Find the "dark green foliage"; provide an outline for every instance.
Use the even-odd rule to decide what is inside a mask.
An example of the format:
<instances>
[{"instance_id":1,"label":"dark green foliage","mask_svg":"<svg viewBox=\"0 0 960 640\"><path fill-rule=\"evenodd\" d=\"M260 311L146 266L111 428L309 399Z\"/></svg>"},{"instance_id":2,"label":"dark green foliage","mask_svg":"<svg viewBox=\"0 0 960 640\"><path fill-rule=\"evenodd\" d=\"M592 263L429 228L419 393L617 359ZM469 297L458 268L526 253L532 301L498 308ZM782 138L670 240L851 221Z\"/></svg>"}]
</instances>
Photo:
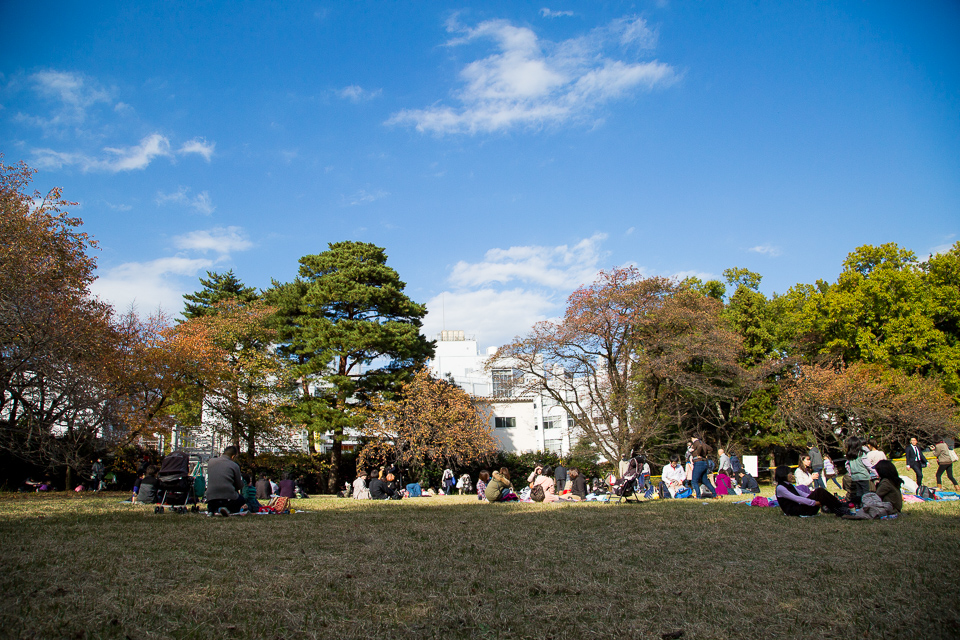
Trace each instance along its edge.
<instances>
[{"instance_id":1,"label":"dark green foliage","mask_svg":"<svg viewBox=\"0 0 960 640\"><path fill-rule=\"evenodd\" d=\"M207 279L199 278L203 289L190 294L184 294L185 306L182 315L187 319L191 319L214 314L217 303L227 300L236 300L242 302L251 302L257 300L259 296L254 288L245 286L235 275L231 269L225 273L207 272Z\"/></svg>"}]
</instances>

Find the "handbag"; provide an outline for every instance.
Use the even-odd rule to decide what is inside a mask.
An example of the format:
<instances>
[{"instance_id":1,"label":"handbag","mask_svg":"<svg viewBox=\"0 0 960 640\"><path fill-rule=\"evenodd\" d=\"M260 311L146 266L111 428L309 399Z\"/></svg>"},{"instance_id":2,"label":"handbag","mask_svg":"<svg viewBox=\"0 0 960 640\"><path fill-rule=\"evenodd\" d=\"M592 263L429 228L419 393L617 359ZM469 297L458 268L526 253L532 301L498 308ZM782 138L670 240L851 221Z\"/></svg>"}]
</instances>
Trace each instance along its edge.
<instances>
[{"instance_id":1,"label":"handbag","mask_svg":"<svg viewBox=\"0 0 960 640\"><path fill-rule=\"evenodd\" d=\"M960 458L954 449L949 449L948 452L950 458L953 462L957 462Z\"/></svg>"},{"instance_id":2,"label":"handbag","mask_svg":"<svg viewBox=\"0 0 960 640\"><path fill-rule=\"evenodd\" d=\"M545 498L545 493L543 487L540 485L536 485L531 489L530 494L530 498L534 501L539 502L543 502Z\"/></svg>"}]
</instances>

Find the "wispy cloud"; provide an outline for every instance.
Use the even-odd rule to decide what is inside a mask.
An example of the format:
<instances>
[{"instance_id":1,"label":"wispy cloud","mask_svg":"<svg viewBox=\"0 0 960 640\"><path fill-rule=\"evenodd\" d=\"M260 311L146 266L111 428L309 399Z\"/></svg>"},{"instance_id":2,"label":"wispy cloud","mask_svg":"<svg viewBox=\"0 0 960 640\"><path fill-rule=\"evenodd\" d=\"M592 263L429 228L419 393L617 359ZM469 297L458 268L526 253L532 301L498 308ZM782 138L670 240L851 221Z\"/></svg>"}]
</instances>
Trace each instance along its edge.
<instances>
[{"instance_id":1,"label":"wispy cloud","mask_svg":"<svg viewBox=\"0 0 960 640\"><path fill-rule=\"evenodd\" d=\"M182 155L195 154L202 156L209 163L215 150L216 142L208 143L204 138L194 138L194 139L184 143L179 150L178 153Z\"/></svg>"},{"instance_id":2,"label":"wispy cloud","mask_svg":"<svg viewBox=\"0 0 960 640\"><path fill-rule=\"evenodd\" d=\"M95 81L81 74L54 70L47 70L31 74L28 79L28 86L51 106L50 115L46 116L29 115L21 113L15 117L18 121L40 127L49 133L67 127L77 127L86 121L89 108L99 103L111 103L111 92L104 88Z\"/></svg>"},{"instance_id":3,"label":"wispy cloud","mask_svg":"<svg viewBox=\"0 0 960 640\"><path fill-rule=\"evenodd\" d=\"M227 255L235 251L242 251L250 248L254 245L248 238L241 227L230 226L228 227L217 227L207 230L197 230L174 238L174 244L178 249L198 251L205 253L210 250L222 255Z\"/></svg>"},{"instance_id":4,"label":"wispy cloud","mask_svg":"<svg viewBox=\"0 0 960 640\"><path fill-rule=\"evenodd\" d=\"M350 85L335 92L339 97L357 103L373 99L380 96L383 90L379 89L372 91L363 89L360 85Z\"/></svg>"},{"instance_id":5,"label":"wispy cloud","mask_svg":"<svg viewBox=\"0 0 960 640\"><path fill-rule=\"evenodd\" d=\"M148 313L160 308L172 313L178 313L183 307L182 295L185 291L178 279L187 276L195 276L203 269L211 269L214 265L213 260L181 257L165 257L145 262L129 262L108 270L95 280L91 286L93 293L122 311L133 306Z\"/></svg>"},{"instance_id":6,"label":"wispy cloud","mask_svg":"<svg viewBox=\"0 0 960 640\"><path fill-rule=\"evenodd\" d=\"M171 156L169 140L165 136L155 133L144 137L137 146L125 147L107 147L103 149L105 156L96 159L80 153L60 152L46 148L34 149L34 162L39 168L52 169L77 164L84 172L99 171L115 173L119 172L145 169L155 157Z\"/></svg>"},{"instance_id":7,"label":"wispy cloud","mask_svg":"<svg viewBox=\"0 0 960 640\"><path fill-rule=\"evenodd\" d=\"M199 193L194 196L190 196L190 189L186 187L180 186L176 192L168 193L158 192L155 200L158 205L163 205L169 203L173 203L191 207L200 213L207 215L212 214L216 207L213 204L208 192L204 191Z\"/></svg>"},{"instance_id":8,"label":"wispy cloud","mask_svg":"<svg viewBox=\"0 0 960 640\"><path fill-rule=\"evenodd\" d=\"M768 244L764 244L749 248L748 251L771 257L776 257L780 256L782 252L779 247Z\"/></svg>"},{"instance_id":9,"label":"wispy cloud","mask_svg":"<svg viewBox=\"0 0 960 640\"><path fill-rule=\"evenodd\" d=\"M604 254L600 249L601 243L607 238L606 234L599 233L572 246L562 245L554 247L534 246L516 246L505 249L495 248L486 252L484 260L478 263L458 262L452 270L450 281L459 287L469 287L495 283L503 284L514 281L560 289L571 290L582 284L592 281L598 270L598 264Z\"/></svg>"},{"instance_id":10,"label":"wispy cloud","mask_svg":"<svg viewBox=\"0 0 960 640\"><path fill-rule=\"evenodd\" d=\"M540 9L540 15L547 18L566 17L573 16L575 12L568 10L555 11L545 7Z\"/></svg>"},{"instance_id":11,"label":"wispy cloud","mask_svg":"<svg viewBox=\"0 0 960 640\"><path fill-rule=\"evenodd\" d=\"M354 206L368 204L384 198L390 195L388 192L382 190L378 190L371 192L365 190L361 190L350 196L344 196L342 199L344 206Z\"/></svg>"},{"instance_id":12,"label":"wispy cloud","mask_svg":"<svg viewBox=\"0 0 960 640\"><path fill-rule=\"evenodd\" d=\"M635 56L634 51L654 48L658 36L641 17L631 16L616 20L581 37L555 43L542 40L529 28L515 26L504 20L485 21L473 28L464 27L453 21L447 29L459 35L447 43L450 47L485 39L492 41L497 52L464 65L459 74L463 87L453 95L459 106L437 105L422 109L404 110L393 115L386 124L413 125L420 131L439 134L493 132L520 126L536 127L582 119L603 103L637 90L666 86L676 80L678 74L673 67L662 62L621 59L612 56Z\"/></svg>"},{"instance_id":13,"label":"wispy cloud","mask_svg":"<svg viewBox=\"0 0 960 640\"><path fill-rule=\"evenodd\" d=\"M464 330L468 335L474 335L484 345L501 346L516 336L526 334L535 323L549 318L559 311L564 297L547 291L516 288L501 291L491 288L482 288L477 290L463 291L446 291L431 298L426 304L428 312L423 322L422 332L430 338L444 329Z\"/></svg>"}]
</instances>

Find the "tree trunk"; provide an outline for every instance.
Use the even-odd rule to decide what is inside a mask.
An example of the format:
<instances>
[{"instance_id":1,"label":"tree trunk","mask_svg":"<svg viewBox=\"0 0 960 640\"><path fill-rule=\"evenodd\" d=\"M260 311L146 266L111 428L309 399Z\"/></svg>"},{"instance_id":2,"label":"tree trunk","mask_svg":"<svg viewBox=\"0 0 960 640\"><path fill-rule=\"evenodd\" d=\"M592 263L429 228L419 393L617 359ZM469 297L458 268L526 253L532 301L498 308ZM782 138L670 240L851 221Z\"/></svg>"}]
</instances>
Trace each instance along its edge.
<instances>
[{"instance_id":1,"label":"tree trunk","mask_svg":"<svg viewBox=\"0 0 960 640\"><path fill-rule=\"evenodd\" d=\"M65 472L65 490L70 491L73 487L73 482L72 480L73 476L73 472L72 468L68 466Z\"/></svg>"},{"instance_id":2,"label":"tree trunk","mask_svg":"<svg viewBox=\"0 0 960 640\"><path fill-rule=\"evenodd\" d=\"M342 442L343 428L341 427L333 430L333 446L331 458L331 465L328 483L328 489L332 495L336 495L339 489L339 475L342 458Z\"/></svg>"}]
</instances>

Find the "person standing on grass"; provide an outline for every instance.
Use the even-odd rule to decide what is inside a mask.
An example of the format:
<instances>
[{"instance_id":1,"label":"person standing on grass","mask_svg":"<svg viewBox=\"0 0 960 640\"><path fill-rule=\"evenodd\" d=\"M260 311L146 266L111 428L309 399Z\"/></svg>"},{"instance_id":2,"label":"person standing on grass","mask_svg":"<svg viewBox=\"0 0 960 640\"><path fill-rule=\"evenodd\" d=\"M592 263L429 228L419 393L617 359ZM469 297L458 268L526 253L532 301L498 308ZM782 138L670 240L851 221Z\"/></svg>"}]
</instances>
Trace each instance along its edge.
<instances>
[{"instance_id":1,"label":"person standing on grass","mask_svg":"<svg viewBox=\"0 0 960 640\"><path fill-rule=\"evenodd\" d=\"M808 455L811 461L810 465L813 471L813 475L814 487L819 487L826 488L824 480L824 459L816 445L812 443L808 447L807 455Z\"/></svg>"},{"instance_id":2,"label":"person standing on grass","mask_svg":"<svg viewBox=\"0 0 960 640\"><path fill-rule=\"evenodd\" d=\"M245 488L239 465L234 460L238 454L238 448L232 445L225 448L221 456L211 459L208 464L208 484L206 489L207 509L208 513L218 513L223 517L240 511L247 502L239 493Z\"/></svg>"},{"instance_id":3,"label":"person standing on grass","mask_svg":"<svg viewBox=\"0 0 960 640\"><path fill-rule=\"evenodd\" d=\"M826 488L826 481L831 481L836 485L838 489L843 489L842 485L837 480L837 470L832 458L828 457L823 458L824 470L824 475L825 479L824 484L824 488Z\"/></svg>"},{"instance_id":4,"label":"person standing on grass","mask_svg":"<svg viewBox=\"0 0 960 640\"><path fill-rule=\"evenodd\" d=\"M953 457L950 455L952 451L942 438L935 446L935 454L937 459L938 467L936 475L937 489L942 490L942 477L945 471L948 478L952 483L955 491L960 491L960 487L954 478L952 469L954 461Z\"/></svg>"},{"instance_id":5,"label":"person standing on grass","mask_svg":"<svg viewBox=\"0 0 960 640\"><path fill-rule=\"evenodd\" d=\"M730 458L722 448L718 448L717 452L718 454L718 472L723 470L728 477L734 475Z\"/></svg>"},{"instance_id":6,"label":"person standing on grass","mask_svg":"<svg viewBox=\"0 0 960 640\"><path fill-rule=\"evenodd\" d=\"M105 469L101 458L98 458L92 465L92 478L91 476L94 491L98 491L102 488Z\"/></svg>"},{"instance_id":7,"label":"person standing on grass","mask_svg":"<svg viewBox=\"0 0 960 640\"><path fill-rule=\"evenodd\" d=\"M922 480L923 472L923 468L927 466L927 460L918 444L918 439L912 436L910 443L905 452L906 460L906 466L912 470L915 474L918 487L923 485Z\"/></svg>"},{"instance_id":8,"label":"person standing on grass","mask_svg":"<svg viewBox=\"0 0 960 640\"><path fill-rule=\"evenodd\" d=\"M709 475L708 461L710 456L711 450L709 446L694 435L690 440L691 453L693 460L693 470L691 480L697 498L701 498L701 484L705 487L718 499L720 498L710 480Z\"/></svg>"},{"instance_id":9,"label":"person standing on grass","mask_svg":"<svg viewBox=\"0 0 960 640\"><path fill-rule=\"evenodd\" d=\"M787 465L781 465L776 468L775 479L777 484L776 493L778 504L785 515L792 516L810 516L817 515L822 507L838 517L849 514L849 510L842 504L840 500L825 489L818 488L808 494L801 488L794 486L790 481L791 470Z\"/></svg>"},{"instance_id":10,"label":"person standing on grass","mask_svg":"<svg viewBox=\"0 0 960 640\"><path fill-rule=\"evenodd\" d=\"M554 471L555 491L558 494L562 493L565 489L568 476L568 471L561 460Z\"/></svg>"}]
</instances>

